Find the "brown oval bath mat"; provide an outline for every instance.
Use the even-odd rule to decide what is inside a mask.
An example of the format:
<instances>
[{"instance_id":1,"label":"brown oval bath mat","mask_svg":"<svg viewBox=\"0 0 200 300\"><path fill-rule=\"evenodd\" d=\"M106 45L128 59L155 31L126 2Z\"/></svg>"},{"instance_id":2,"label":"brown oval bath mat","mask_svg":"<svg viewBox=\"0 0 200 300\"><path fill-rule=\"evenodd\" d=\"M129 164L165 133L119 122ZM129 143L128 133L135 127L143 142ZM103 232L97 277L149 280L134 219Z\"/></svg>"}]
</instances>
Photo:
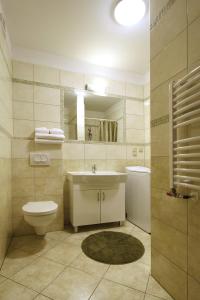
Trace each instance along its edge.
<instances>
[{"instance_id":1,"label":"brown oval bath mat","mask_svg":"<svg viewBox=\"0 0 200 300\"><path fill-rule=\"evenodd\" d=\"M144 254L145 250L143 244L136 238L130 235L123 233L119 232L107 231L103 231L98 233L93 234L84 239L81 246L84 253L89 257L95 260L103 263L116 265L130 263L139 259Z\"/></svg>"}]
</instances>

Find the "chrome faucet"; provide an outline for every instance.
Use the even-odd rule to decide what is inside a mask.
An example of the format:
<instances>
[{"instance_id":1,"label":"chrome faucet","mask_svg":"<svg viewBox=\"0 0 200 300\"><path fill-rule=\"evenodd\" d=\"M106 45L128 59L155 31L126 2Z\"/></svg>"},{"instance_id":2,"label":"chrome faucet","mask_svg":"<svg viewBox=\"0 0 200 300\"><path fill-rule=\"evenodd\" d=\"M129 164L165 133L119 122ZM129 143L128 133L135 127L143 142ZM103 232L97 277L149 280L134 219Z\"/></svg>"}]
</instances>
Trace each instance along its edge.
<instances>
[{"instance_id":1,"label":"chrome faucet","mask_svg":"<svg viewBox=\"0 0 200 300\"><path fill-rule=\"evenodd\" d=\"M94 173L95 175L96 171L96 164L93 164L92 167L92 173Z\"/></svg>"}]
</instances>

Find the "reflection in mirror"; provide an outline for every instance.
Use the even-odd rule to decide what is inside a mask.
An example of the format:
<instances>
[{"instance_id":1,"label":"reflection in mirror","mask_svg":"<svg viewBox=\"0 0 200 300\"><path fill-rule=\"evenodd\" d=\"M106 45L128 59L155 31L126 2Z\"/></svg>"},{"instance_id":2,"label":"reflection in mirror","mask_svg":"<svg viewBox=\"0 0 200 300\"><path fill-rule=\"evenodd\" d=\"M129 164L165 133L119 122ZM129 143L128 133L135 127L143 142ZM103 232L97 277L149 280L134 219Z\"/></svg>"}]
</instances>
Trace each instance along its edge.
<instances>
[{"instance_id":1,"label":"reflection in mirror","mask_svg":"<svg viewBox=\"0 0 200 300\"><path fill-rule=\"evenodd\" d=\"M65 91L64 94L64 128L65 136L67 140L77 140L77 95L72 91Z\"/></svg>"},{"instance_id":2,"label":"reflection in mirror","mask_svg":"<svg viewBox=\"0 0 200 300\"><path fill-rule=\"evenodd\" d=\"M87 93L85 96L85 140L88 141L116 142L123 142L123 123L124 101L118 98L106 96L101 96Z\"/></svg>"},{"instance_id":3,"label":"reflection in mirror","mask_svg":"<svg viewBox=\"0 0 200 300\"><path fill-rule=\"evenodd\" d=\"M66 139L71 140L81 140L97 142L124 142L124 100L115 97L107 96L101 96L93 94L88 92L83 94L72 91L65 90L64 97L64 127Z\"/></svg>"}]
</instances>

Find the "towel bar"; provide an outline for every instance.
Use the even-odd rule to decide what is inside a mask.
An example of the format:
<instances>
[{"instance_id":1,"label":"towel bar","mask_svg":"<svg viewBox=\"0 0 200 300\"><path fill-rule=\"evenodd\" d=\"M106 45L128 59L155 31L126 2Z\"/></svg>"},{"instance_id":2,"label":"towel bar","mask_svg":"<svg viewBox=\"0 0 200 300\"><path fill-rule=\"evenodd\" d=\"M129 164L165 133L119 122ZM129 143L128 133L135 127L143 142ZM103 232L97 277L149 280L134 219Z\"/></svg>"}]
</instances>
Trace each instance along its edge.
<instances>
[{"instance_id":1,"label":"towel bar","mask_svg":"<svg viewBox=\"0 0 200 300\"><path fill-rule=\"evenodd\" d=\"M176 190L177 187L186 188L190 193L190 190L196 190L200 191L200 66L199 66L185 76L180 80L171 82L169 91L170 95L169 104L170 143L169 148L170 172L170 188Z\"/></svg>"}]
</instances>

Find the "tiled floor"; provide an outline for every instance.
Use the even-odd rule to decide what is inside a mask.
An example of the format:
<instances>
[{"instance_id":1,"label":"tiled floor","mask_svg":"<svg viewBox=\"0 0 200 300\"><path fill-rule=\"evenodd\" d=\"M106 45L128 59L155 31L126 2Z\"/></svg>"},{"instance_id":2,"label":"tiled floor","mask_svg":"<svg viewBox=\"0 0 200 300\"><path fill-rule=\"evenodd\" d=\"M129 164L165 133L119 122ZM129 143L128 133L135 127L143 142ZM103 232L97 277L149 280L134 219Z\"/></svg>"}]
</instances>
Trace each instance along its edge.
<instances>
[{"instance_id":1,"label":"tiled floor","mask_svg":"<svg viewBox=\"0 0 200 300\"><path fill-rule=\"evenodd\" d=\"M6 258L0 272L0 300L31 300L31 299L44 300L52 299L59 300L83 300L87 299L96 300L157 300L161 299L170 300L172 299L159 285L150 275L150 236L129 222L125 222L123 227L108 226L103 230L113 230L128 233L140 239L143 243L145 247L145 254L141 259L133 263L118 266L102 264L92 260L85 256L81 249L81 241L90 234L102 230L102 228L96 227L83 228L80 233L74 233L70 227L63 231L48 233L45 238L41 238L34 236L17 237L13 239Z\"/></svg>"}]
</instances>

